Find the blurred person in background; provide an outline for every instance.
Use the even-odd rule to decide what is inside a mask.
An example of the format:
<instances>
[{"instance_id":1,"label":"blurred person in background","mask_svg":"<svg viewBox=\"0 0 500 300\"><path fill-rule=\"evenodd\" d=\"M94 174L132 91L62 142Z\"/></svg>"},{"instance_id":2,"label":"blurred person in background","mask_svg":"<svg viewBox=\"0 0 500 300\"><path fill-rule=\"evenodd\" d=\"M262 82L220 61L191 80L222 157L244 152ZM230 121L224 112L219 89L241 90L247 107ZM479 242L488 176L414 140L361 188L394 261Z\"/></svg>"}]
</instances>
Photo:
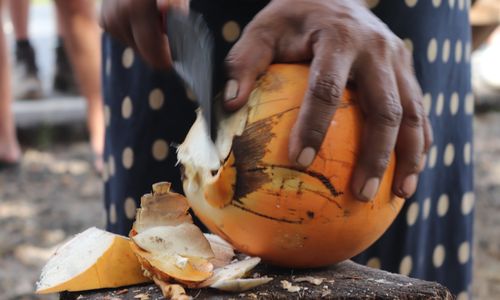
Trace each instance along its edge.
<instances>
[{"instance_id":1,"label":"blurred person in background","mask_svg":"<svg viewBox=\"0 0 500 300\"><path fill-rule=\"evenodd\" d=\"M476 104L477 109L483 111L500 107L500 9L500 0L477 0L472 8L470 16L471 20L473 37L473 48L475 51L472 57L472 81Z\"/></svg>"},{"instance_id":2,"label":"blurred person in background","mask_svg":"<svg viewBox=\"0 0 500 300\"><path fill-rule=\"evenodd\" d=\"M43 97L43 90L41 81L39 77L35 51L30 40L28 29L29 18L30 0L9 0L10 15L14 31L15 39L15 60L13 63L13 93L15 99L38 99ZM67 57L62 37L63 27L61 23L61 17L58 13L57 18L57 44L55 50L56 60L53 87L54 91L67 94L77 94L78 90L75 82L72 69Z\"/></svg>"},{"instance_id":3,"label":"blurred person in background","mask_svg":"<svg viewBox=\"0 0 500 300\"><path fill-rule=\"evenodd\" d=\"M102 171L102 158L104 146L104 114L101 87L100 66L101 68L100 29L98 25L94 0L55 0L57 11L59 26L70 61L75 73L76 78L81 94L86 98L88 110L87 115L87 124L90 135L90 142L95 158L94 163L97 171Z\"/></svg>"},{"instance_id":4,"label":"blurred person in background","mask_svg":"<svg viewBox=\"0 0 500 300\"><path fill-rule=\"evenodd\" d=\"M70 1L56 0L58 37L58 43L56 47L56 67L53 85L55 91L66 93L77 93L77 88L74 82L72 68L74 69L80 92L87 99L87 124L90 135L90 144L95 157L94 164L96 169L99 173L102 168L102 156L104 140L104 119L100 81L100 30L97 24L95 10L95 0L74 0ZM15 98L24 99L34 99L42 97L43 93L35 57L35 52L28 36L29 0L10 0L10 11L15 34L15 57L13 85ZM2 118L1 123L13 123L13 118ZM4 143L13 144L11 137ZM3 127L14 127L14 125L4 125ZM7 160L0 155L0 161ZM9 77L7 69L4 76ZM19 160L18 154L14 160ZM11 94L10 90L4 92ZM71 62L70 66L67 56ZM9 107L5 107L6 112Z\"/></svg>"},{"instance_id":5,"label":"blurred person in background","mask_svg":"<svg viewBox=\"0 0 500 300\"><path fill-rule=\"evenodd\" d=\"M28 30L29 4L30 0L10 0L9 2L11 22L13 26L15 38L15 59L12 65L13 71L13 94L15 99L38 99L43 96L42 85L38 75L38 68L35 61L35 52L29 39Z\"/></svg>"},{"instance_id":6,"label":"blurred person in background","mask_svg":"<svg viewBox=\"0 0 500 300\"><path fill-rule=\"evenodd\" d=\"M21 156L21 151L16 136L14 119L11 108L12 99L10 71L9 57L6 42L5 34L2 26L0 26L0 169L17 164ZM3 0L0 0L0 25L3 24Z\"/></svg>"}]
</instances>

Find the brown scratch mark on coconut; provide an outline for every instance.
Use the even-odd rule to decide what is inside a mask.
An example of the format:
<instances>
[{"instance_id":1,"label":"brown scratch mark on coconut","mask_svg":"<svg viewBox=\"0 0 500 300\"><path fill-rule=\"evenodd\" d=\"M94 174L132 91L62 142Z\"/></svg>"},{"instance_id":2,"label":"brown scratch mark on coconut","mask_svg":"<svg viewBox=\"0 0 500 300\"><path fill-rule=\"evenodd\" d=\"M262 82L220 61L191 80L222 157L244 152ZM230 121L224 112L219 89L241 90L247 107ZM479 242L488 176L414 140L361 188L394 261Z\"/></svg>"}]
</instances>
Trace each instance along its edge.
<instances>
[{"instance_id":1,"label":"brown scratch mark on coconut","mask_svg":"<svg viewBox=\"0 0 500 300\"><path fill-rule=\"evenodd\" d=\"M329 197L317 191L309 189L303 187L303 182L300 182L297 191L297 195L302 195L304 190L314 193L324 198L333 203L340 209L342 209L342 207L334 198L344 194L342 191L337 191L335 187L327 177L319 173L308 170L302 170L291 166L271 165L263 165L265 166L249 169L246 171L250 173L254 172L260 174L257 176L261 176L261 174L266 174L265 171L270 169L271 174L273 169L278 168L290 170L305 174L319 180L321 184L327 188L330 193L332 197ZM275 196L280 196L282 191L283 183L282 181L282 185L278 191L267 192ZM241 203L241 201L238 201L239 197L235 200Z\"/></svg>"},{"instance_id":2,"label":"brown scratch mark on coconut","mask_svg":"<svg viewBox=\"0 0 500 300\"><path fill-rule=\"evenodd\" d=\"M347 162L344 160L331 158L326 156L327 155L324 151L320 151L317 155L320 159L326 162L331 162L338 163L344 166L349 166L353 165L353 163ZM349 152L356 157L358 157L357 156L356 152L352 151Z\"/></svg>"},{"instance_id":3,"label":"brown scratch mark on coconut","mask_svg":"<svg viewBox=\"0 0 500 300\"><path fill-rule=\"evenodd\" d=\"M337 197L343 195L343 191L337 191L333 184L331 182L327 177L320 173L309 170L303 170L292 166L274 165L268 165L272 168L279 168L286 169L302 173L310 176L320 181L320 182L324 187L328 189L330 193L333 197Z\"/></svg>"},{"instance_id":4,"label":"brown scratch mark on coconut","mask_svg":"<svg viewBox=\"0 0 500 300\"><path fill-rule=\"evenodd\" d=\"M236 186L234 198L235 200L243 198L250 193L260 188L265 184L272 181L271 176L265 172L265 166L262 165L262 160L267 151L267 146L275 135L272 130L275 125L283 115L299 108L298 106L275 114L263 119L248 125L247 126L241 136L235 136L233 143L233 152L235 159L236 175L237 173Z\"/></svg>"},{"instance_id":5,"label":"brown scratch mark on coconut","mask_svg":"<svg viewBox=\"0 0 500 300\"><path fill-rule=\"evenodd\" d=\"M281 76L272 72L267 72L265 76L263 76L258 80L257 85L257 90L268 91L276 91L282 88L282 87L285 82L284 78Z\"/></svg>"},{"instance_id":6,"label":"brown scratch mark on coconut","mask_svg":"<svg viewBox=\"0 0 500 300\"><path fill-rule=\"evenodd\" d=\"M276 99L272 99L265 101L259 101L257 104L258 106L262 106L263 105L272 103L284 101L288 101L290 99L286 98L274 98Z\"/></svg>"},{"instance_id":7,"label":"brown scratch mark on coconut","mask_svg":"<svg viewBox=\"0 0 500 300\"><path fill-rule=\"evenodd\" d=\"M301 218L297 220L292 220L284 218L278 218L267 215L250 209L244 206L234 202L231 205L242 210L258 216L261 217L271 220L279 222L287 223L292 224L302 224L304 220L305 219Z\"/></svg>"},{"instance_id":8,"label":"brown scratch mark on coconut","mask_svg":"<svg viewBox=\"0 0 500 300\"><path fill-rule=\"evenodd\" d=\"M300 181L298 185L297 192L296 191L297 196L301 196L303 193L303 181Z\"/></svg>"},{"instance_id":9,"label":"brown scratch mark on coconut","mask_svg":"<svg viewBox=\"0 0 500 300\"><path fill-rule=\"evenodd\" d=\"M285 185L286 179L284 178L281 179L281 184L279 189L280 191L281 192L285 187Z\"/></svg>"},{"instance_id":10,"label":"brown scratch mark on coconut","mask_svg":"<svg viewBox=\"0 0 500 300\"><path fill-rule=\"evenodd\" d=\"M337 191L333 184L331 182L327 177L320 173L308 170L305 170L304 172L309 175L313 177L318 179L330 192L333 195L331 196L337 197L343 194L343 192L339 191Z\"/></svg>"},{"instance_id":11,"label":"brown scratch mark on coconut","mask_svg":"<svg viewBox=\"0 0 500 300\"><path fill-rule=\"evenodd\" d=\"M319 196L324 198L330 202L336 205L339 209L343 209L343 207L334 199L325 194L320 192L316 190L313 190L305 188L304 190L315 194Z\"/></svg>"},{"instance_id":12,"label":"brown scratch mark on coconut","mask_svg":"<svg viewBox=\"0 0 500 300\"><path fill-rule=\"evenodd\" d=\"M235 158L235 164L237 177L236 182L236 186L234 198L239 199L256 190L266 183L272 180L269 175L262 171L260 172L256 169L266 152L266 146L274 136L271 130L273 126L273 122L272 118L267 118L247 126L242 135L234 138L233 147L233 151Z\"/></svg>"}]
</instances>

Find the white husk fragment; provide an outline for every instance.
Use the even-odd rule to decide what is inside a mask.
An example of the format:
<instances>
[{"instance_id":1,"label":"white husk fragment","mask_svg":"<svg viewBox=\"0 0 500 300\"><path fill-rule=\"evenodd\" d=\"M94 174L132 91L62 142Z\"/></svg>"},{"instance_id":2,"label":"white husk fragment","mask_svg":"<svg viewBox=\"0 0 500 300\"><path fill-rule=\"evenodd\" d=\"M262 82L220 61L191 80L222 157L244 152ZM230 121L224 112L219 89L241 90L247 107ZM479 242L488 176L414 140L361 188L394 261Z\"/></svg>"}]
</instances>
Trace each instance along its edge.
<instances>
[{"instance_id":1,"label":"white husk fragment","mask_svg":"<svg viewBox=\"0 0 500 300\"><path fill-rule=\"evenodd\" d=\"M178 194L172 193L167 193L163 194L158 192L159 193L144 195L141 199L141 208L137 209L136 220L133 227L137 232L141 232L149 228L161 226L173 226L185 223L192 223L192 218L188 212L189 208L189 205L184 197ZM170 184L166 183L156 184L156 188L161 189L163 184L168 190Z\"/></svg>"},{"instance_id":2,"label":"white husk fragment","mask_svg":"<svg viewBox=\"0 0 500 300\"><path fill-rule=\"evenodd\" d=\"M137 233L132 237L132 241L140 248L143 254L138 253L154 267L161 272L161 276L164 280L168 278L182 282L191 287L212 287L227 291L242 291L269 282L270 278L262 278L240 279L260 262L260 258L251 258L231 263L235 255L233 247L219 236L212 234L203 234L199 228L193 224L188 212L189 207L185 198L181 195L169 192L170 187L169 183L160 183L153 187L153 193L143 196L141 200L141 207L138 211L134 228ZM204 281L198 282L186 278L184 270L188 270L188 265L201 272L212 272L212 276ZM160 279L145 269L165 293L171 293L174 286ZM157 283L165 283L161 285Z\"/></svg>"},{"instance_id":3,"label":"white husk fragment","mask_svg":"<svg viewBox=\"0 0 500 300\"><path fill-rule=\"evenodd\" d=\"M41 274L40 279L37 283L37 290L43 290L62 283L71 279L84 272L94 264L112 244L115 237L114 234L92 227L77 235L57 249L54 254L43 268Z\"/></svg>"},{"instance_id":4,"label":"white husk fragment","mask_svg":"<svg viewBox=\"0 0 500 300\"><path fill-rule=\"evenodd\" d=\"M247 103L244 107L233 113L229 114L222 112L221 108L222 107L218 106L219 110L217 114L219 117L218 129L217 134L217 138L215 143L219 154L220 161L224 161L230 153L232 147L232 143L235 136L240 136L243 132L245 128L247 121L251 103Z\"/></svg>"},{"instance_id":5,"label":"white husk fragment","mask_svg":"<svg viewBox=\"0 0 500 300\"><path fill-rule=\"evenodd\" d=\"M209 242L212 249L214 253L214 258L210 261L215 268L223 267L229 264L232 260L235 255L233 247L228 243L217 235L213 234L205 234L205 236Z\"/></svg>"},{"instance_id":6,"label":"white husk fragment","mask_svg":"<svg viewBox=\"0 0 500 300\"><path fill-rule=\"evenodd\" d=\"M221 284L221 282L242 278L244 276L251 270L260 263L261 259L257 257L253 257L245 260L235 262L220 268L215 269L212 276L201 284L200 287L211 286Z\"/></svg>"},{"instance_id":7,"label":"white husk fragment","mask_svg":"<svg viewBox=\"0 0 500 300\"><path fill-rule=\"evenodd\" d=\"M178 147L177 152L178 160L184 165L189 164L195 166L200 166L204 169L213 170L217 170L221 167L219 156L219 152L208 134L206 122L202 115L200 109L197 112L197 117L186 137L184 142Z\"/></svg>"},{"instance_id":8,"label":"white husk fragment","mask_svg":"<svg viewBox=\"0 0 500 300\"><path fill-rule=\"evenodd\" d=\"M259 277L261 278L236 279L221 281L215 283L210 286L213 288L218 289L223 291L236 292L242 292L256 287L268 283L274 279L270 277Z\"/></svg>"},{"instance_id":9,"label":"white husk fragment","mask_svg":"<svg viewBox=\"0 0 500 300\"><path fill-rule=\"evenodd\" d=\"M225 113L220 105L215 106L217 109L215 113L217 121L217 137L214 145L208 133L206 123L200 111L197 112L197 118L187 135L184 141L177 149L177 156L180 163L185 167L192 168L198 170L208 171L209 178L211 176L210 171L218 170L221 166L221 164L228 156L231 150L234 137L242 134L245 128L248 116L250 104L249 103L234 113Z\"/></svg>"}]
</instances>

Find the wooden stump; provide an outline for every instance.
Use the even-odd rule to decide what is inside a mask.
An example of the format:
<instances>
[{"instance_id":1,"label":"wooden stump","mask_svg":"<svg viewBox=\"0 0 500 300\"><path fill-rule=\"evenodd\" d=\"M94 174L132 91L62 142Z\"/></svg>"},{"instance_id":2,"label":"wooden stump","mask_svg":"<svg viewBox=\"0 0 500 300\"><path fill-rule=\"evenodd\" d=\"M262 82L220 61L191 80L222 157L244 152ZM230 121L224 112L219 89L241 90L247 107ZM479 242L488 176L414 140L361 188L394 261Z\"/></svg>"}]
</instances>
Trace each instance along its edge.
<instances>
[{"instance_id":1,"label":"wooden stump","mask_svg":"<svg viewBox=\"0 0 500 300\"><path fill-rule=\"evenodd\" d=\"M231 293L223 292L212 289L191 289L186 292L195 299L333 299L450 299L454 298L447 288L437 283L424 281L363 266L350 261L346 261L327 268L310 270L301 270L279 269L264 265L257 267L255 272L262 276L269 276L275 278L269 283L244 293ZM147 295L149 299L163 299L160 290L153 284L142 285L116 289L61 294L61 300L136 300L141 299L140 294ZM292 290L299 290L292 292L283 287L288 283L293 286Z\"/></svg>"}]
</instances>

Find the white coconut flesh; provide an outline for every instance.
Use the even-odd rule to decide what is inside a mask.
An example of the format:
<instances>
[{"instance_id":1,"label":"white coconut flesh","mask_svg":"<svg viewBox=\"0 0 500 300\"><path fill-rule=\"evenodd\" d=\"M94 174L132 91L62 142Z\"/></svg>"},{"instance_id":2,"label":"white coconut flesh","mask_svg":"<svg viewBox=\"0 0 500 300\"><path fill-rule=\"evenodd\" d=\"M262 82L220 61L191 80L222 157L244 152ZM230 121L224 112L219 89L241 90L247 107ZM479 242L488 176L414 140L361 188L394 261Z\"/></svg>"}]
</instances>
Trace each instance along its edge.
<instances>
[{"instance_id":1,"label":"white coconut flesh","mask_svg":"<svg viewBox=\"0 0 500 300\"><path fill-rule=\"evenodd\" d=\"M41 274L40 279L37 283L37 290L44 290L72 279L92 267L95 263L107 250L113 243L115 236L114 234L92 227L77 235L59 248L43 268Z\"/></svg>"},{"instance_id":2,"label":"white coconut flesh","mask_svg":"<svg viewBox=\"0 0 500 300\"><path fill-rule=\"evenodd\" d=\"M153 254L160 256L176 256L202 258L209 259L214 257L214 254L207 239L206 239L201 231L195 224L185 223L175 226L162 226L150 228L132 237L133 241L141 248Z\"/></svg>"}]
</instances>

